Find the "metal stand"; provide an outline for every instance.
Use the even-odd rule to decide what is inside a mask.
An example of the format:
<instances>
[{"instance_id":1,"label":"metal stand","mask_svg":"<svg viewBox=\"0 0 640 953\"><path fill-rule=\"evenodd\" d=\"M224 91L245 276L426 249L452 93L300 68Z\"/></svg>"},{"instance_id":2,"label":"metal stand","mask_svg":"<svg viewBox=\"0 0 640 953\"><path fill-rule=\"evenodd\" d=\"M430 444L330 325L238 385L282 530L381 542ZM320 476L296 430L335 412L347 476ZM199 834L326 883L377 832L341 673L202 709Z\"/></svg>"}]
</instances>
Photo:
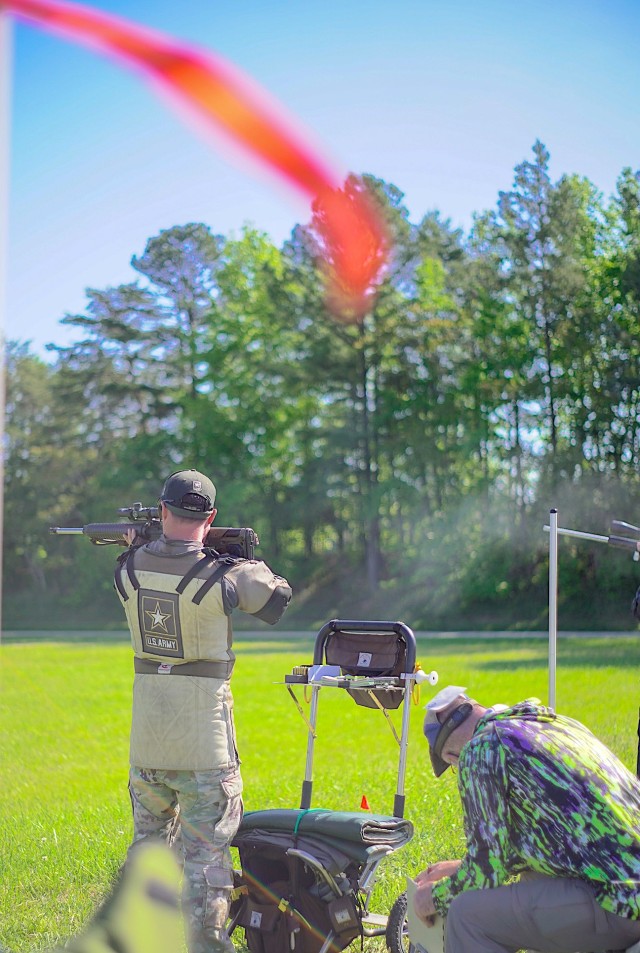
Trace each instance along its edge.
<instances>
[{"instance_id":1,"label":"metal stand","mask_svg":"<svg viewBox=\"0 0 640 953\"><path fill-rule=\"evenodd\" d=\"M557 640L557 598L558 576L558 514L556 509L551 509L550 513L549 536L549 627L548 654L548 703L550 707L555 707Z\"/></svg>"},{"instance_id":2,"label":"metal stand","mask_svg":"<svg viewBox=\"0 0 640 953\"><path fill-rule=\"evenodd\" d=\"M555 707L556 689L557 622L558 562L558 534L575 538L609 544L632 552L634 561L640 560L640 528L621 521L613 520L610 524L615 531L626 535L600 535L558 527L558 511L554 507L550 511L550 523L543 528L549 533L549 681L548 694L550 707ZM640 719L638 729L639 744L637 773L640 777Z\"/></svg>"},{"instance_id":3,"label":"metal stand","mask_svg":"<svg viewBox=\"0 0 640 953\"><path fill-rule=\"evenodd\" d=\"M549 532L549 663L548 702L551 707L555 707L556 697L557 624L558 567L558 535L563 535L575 538L607 543L611 541L611 537L558 527L558 511L554 507L550 511L550 520L549 525L545 525L544 530Z\"/></svg>"},{"instance_id":4,"label":"metal stand","mask_svg":"<svg viewBox=\"0 0 640 953\"><path fill-rule=\"evenodd\" d=\"M346 689L358 703L370 708L379 708L384 715L399 747L397 783L393 811L396 818L404 817L405 797L405 780L411 703L414 686L426 680L433 685L439 680L436 672L427 673L416 667L416 642L414 632L402 622L362 620L332 620L323 626L315 640L313 666L300 666L305 672L285 676L285 683L307 725L307 752L300 806L301 810L310 810L313 790L313 765L319 695L321 686ZM291 688L294 683L305 684L311 688L310 712L307 720ZM386 709L397 707L403 703L401 736L399 737ZM384 635L386 654L370 640ZM403 667L397 674L387 674L397 664ZM369 696L370 703L356 698L359 693ZM340 639L344 640L340 649L332 648ZM330 660L330 646L333 654Z\"/></svg>"}]
</instances>

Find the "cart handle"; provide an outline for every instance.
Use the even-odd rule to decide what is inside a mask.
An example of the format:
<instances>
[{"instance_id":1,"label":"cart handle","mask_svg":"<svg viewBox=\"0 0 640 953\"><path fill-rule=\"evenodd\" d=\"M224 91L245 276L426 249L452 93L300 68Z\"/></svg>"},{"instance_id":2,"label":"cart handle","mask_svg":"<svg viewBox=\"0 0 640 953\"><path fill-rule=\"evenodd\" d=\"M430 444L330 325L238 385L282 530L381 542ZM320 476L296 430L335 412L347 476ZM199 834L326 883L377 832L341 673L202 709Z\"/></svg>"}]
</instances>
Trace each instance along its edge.
<instances>
[{"instance_id":1,"label":"cart handle","mask_svg":"<svg viewBox=\"0 0 640 953\"><path fill-rule=\"evenodd\" d=\"M408 675L414 672L416 661L416 640L412 629L402 622L343 620L334 619L326 623L317 634L315 643L313 665L323 665L326 642L332 632L340 631L365 634L369 633L399 635L404 637L407 648L405 669Z\"/></svg>"}]
</instances>

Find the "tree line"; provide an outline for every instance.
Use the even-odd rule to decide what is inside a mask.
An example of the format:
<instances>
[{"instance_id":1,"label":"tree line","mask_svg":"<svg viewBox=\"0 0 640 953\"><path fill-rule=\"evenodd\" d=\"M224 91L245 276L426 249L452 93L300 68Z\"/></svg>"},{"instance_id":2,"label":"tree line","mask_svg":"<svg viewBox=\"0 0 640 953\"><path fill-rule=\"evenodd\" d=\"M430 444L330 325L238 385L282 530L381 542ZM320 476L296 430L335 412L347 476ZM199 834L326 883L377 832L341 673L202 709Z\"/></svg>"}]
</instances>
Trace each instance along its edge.
<instances>
[{"instance_id":1,"label":"tree line","mask_svg":"<svg viewBox=\"0 0 640 953\"><path fill-rule=\"evenodd\" d=\"M50 345L51 361L43 361L22 341L8 344L4 567L5 626L114 624L118 617L109 572L113 552L87 551L88 541L47 536L47 526L112 520L116 509L138 500L154 503L163 476L184 465L210 472L219 489L219 524L252 526L260 533L262 557L291 580L299 597L289 618L320 623L333 616L397 617L417 627L546 626L546 540L542 529L550 506L559 506L562 524L605 535L610 517L639 522L640 444L640 174L622 169L614 195L605 198L589 180L572 174L551 181L547 147L537 141L492 210L476 214L467 235L434 210L412 223L400 189L371 175L350 176L346 188L369 190L393 237L391 258L370 313L356 325L336 321L325 310L323 276L317 265L321 231L314 217L279 247L252 226L225 238L201 222L175 226L148 240L144 253L131 259L137 280L115 287L88 290L85 311L62 319L79 333L71 346ZM622 624L635 568L627 557L604 547L562 544L561 601L573 623Z\"/></svg>"}]
</instances>

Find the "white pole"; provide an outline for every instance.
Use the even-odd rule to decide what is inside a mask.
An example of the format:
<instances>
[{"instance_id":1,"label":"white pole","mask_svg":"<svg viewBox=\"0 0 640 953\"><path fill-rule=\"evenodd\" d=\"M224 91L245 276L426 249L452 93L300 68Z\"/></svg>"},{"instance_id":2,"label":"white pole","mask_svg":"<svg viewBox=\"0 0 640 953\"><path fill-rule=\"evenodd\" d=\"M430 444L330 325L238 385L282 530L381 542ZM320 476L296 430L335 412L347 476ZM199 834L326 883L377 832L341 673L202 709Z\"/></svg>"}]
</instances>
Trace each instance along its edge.
<instances>
[{"instance_id":1,"label":"white pole","mask_svg":"<svg viewBox=\"0 0 640 953\"><path fill-rule=\"evenodd\" d=\"M9 201L10 128L11 74L12 60L11 23L8 15L0 9L0 641L2 637L2 572L4 487L4 451L6 364L6 338L7 322L6 318L7 296Z\"/></svg>"},{"instance_id":2,"label":"white pole","mask_svg":"<svg viewBox=\"0 0 640 953\"><path fill-rule=\"evenodd\" d=\"M556 508L550 510L549 573L549 660L548 664L549 672L548 705L555 708L556 682L557 621L558 560L558 516Z\"/></svg>"},{"instance_id":3,"label":"white pole","mask_svg":"<svg viewBox=\"0 0 640 953\"><path fill-rule=\"evenodd\" d=\"M589 540L598 542L609 543L609 537L603 535L595 534L558 527L557 530L558 535L565 535L570 537ZM550 526L546 525L544 527L544 531L550 532Z\"/></svg>"}]
</instances>

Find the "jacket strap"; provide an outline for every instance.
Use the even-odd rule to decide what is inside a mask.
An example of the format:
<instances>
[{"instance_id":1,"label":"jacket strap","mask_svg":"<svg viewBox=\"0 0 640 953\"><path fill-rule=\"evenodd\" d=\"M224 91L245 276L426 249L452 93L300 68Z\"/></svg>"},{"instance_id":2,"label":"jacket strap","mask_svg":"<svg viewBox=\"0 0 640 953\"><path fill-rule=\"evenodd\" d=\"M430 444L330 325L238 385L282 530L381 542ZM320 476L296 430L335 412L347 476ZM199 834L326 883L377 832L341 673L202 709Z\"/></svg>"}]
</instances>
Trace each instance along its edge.
<instances>
[{"instance_id":1,"label":"jacket strap","mask_svg":"<svg viewBox=\"0 0 640 953\"><path fill-rule=\"evenodd\" d=\"M201 570L213 565L215 558L211 553L205 551L205 555L203 559L197 560L189 570L185 574L176 587L176 592L182 594L189 582L199 574Z\"/></svg>"},{"instance_id":2,"label":"jacket strap","mask_svg":"<svg viewBox=\"0 0 640 953\"><path fill-rule=\"evenodd\" d=\"M208 593L215 583L219 581L236 564L237 560L232 557L228 556L219 559L216 567L209 577L205 581L195 594L192 600L194 604L199 605L203 598Z\"/></svg>"}]
</instances>

